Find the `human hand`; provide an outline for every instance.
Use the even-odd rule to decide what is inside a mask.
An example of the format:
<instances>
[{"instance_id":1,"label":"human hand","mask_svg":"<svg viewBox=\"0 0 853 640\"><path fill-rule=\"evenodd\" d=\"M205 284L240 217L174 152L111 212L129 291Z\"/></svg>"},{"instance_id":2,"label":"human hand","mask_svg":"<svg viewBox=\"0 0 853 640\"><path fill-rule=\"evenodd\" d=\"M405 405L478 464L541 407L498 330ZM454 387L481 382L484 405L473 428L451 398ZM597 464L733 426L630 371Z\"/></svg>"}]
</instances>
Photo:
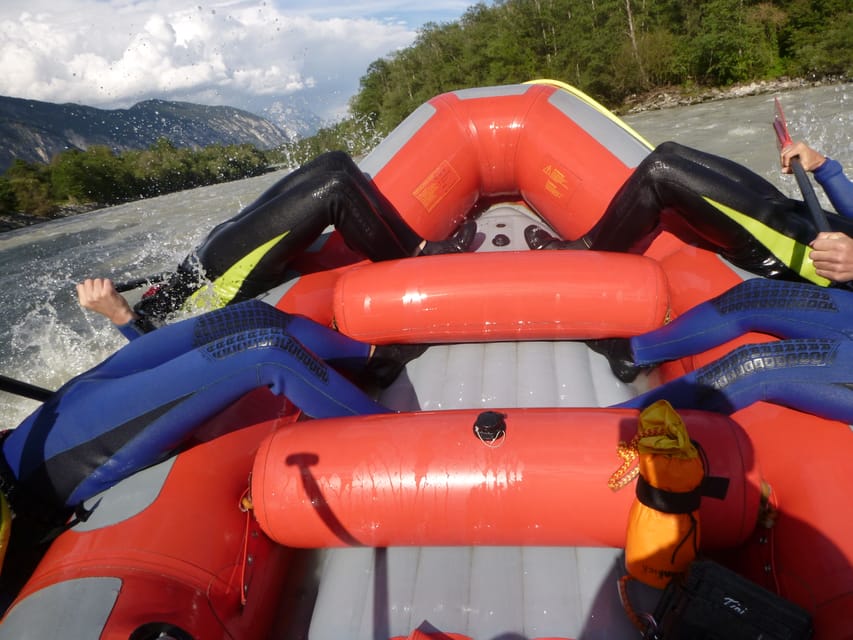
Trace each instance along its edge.
<instances>
[{"instance_id":1,"label":"human hand","mask_svg":"<svg viewBox=\"0 0 853 640\"><path fill-rule=\"evenodd\" d=\"M813 263L817 274L824 277L837 282L845 282L853 280L853 238L839 232L821 232L810 245L812 249L809 256Z\"/></svg>"},{"instance_id":2,"label":"human hand","mask_svg":"<svg viewBox=\"0 0 853 640\"><path fill-rule=\"evenodd\" d=\"M102 278L87 279L76 286L80 305L85 308L102 314L114 324L123 325L137 318L125 298L118 293L110 279Z\"/></svg>"},{"instance_id":3,"label":"human hand","mask_svg":"<svg viewBox=\"0 0 853 640\"><path fill-rule=\"evenodd\" d=\"M791 159L795 157L799 157L800 163L806 171L813 171L818 168L826 161L826 156L811 148L804 142L799 141L783 148L781 152L781 161L783 173L792 173Z\"/></svg>"}]
</instances>

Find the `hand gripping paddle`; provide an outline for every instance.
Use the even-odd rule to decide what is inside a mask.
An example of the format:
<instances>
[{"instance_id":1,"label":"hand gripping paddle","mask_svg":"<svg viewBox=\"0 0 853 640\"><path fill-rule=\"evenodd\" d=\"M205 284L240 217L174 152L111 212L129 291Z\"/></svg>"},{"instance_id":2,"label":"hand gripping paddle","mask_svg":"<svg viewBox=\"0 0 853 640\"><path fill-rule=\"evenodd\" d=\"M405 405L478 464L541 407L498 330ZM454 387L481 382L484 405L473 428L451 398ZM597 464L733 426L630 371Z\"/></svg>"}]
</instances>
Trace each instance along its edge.
<instances>
[{"instance_id":1,"label":"hand gripping paddle","mask_svg":"<svg viewBox=\"0 0 853 640\"><path fill-rule=\"evenodd\" d=\"M824 211L820 205L812 185L798 157L795 156L789 160L801 192L818 231L818 232L831 231ZM793 143L788 131L786 120L779 99L774 97L775 109L773 124L780 150Z\"/></svg>"}]
</instances>

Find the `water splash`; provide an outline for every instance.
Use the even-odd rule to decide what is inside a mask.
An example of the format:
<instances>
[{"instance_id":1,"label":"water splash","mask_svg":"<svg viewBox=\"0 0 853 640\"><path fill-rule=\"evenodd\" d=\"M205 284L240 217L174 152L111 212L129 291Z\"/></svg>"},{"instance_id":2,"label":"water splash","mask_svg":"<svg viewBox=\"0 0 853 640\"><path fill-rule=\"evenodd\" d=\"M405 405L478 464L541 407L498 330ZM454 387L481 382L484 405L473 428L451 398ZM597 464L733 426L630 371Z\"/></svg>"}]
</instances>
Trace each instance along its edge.
<instances>
[{"instance_id":1,"label":"water splash","mask_svg":"<svg viewBox=\"0 0 853 640\"><path fill-rule=\"evenodd\" d=\"M97 364L121 347L125 340L106 319L80 308L76 296L76 284L88 277L105 276L118 281L173 269L198 243L215 224L229 217L282 175L278 173L257 178L179 193L93 212L0 235L0 329L7 339L0 346L0 374L48 389L56 389L73 377ZM5 427L14 427L38 406L36 402L6 393L0 393L0 408L3 412Z\"/></svg>"}]
</instances>

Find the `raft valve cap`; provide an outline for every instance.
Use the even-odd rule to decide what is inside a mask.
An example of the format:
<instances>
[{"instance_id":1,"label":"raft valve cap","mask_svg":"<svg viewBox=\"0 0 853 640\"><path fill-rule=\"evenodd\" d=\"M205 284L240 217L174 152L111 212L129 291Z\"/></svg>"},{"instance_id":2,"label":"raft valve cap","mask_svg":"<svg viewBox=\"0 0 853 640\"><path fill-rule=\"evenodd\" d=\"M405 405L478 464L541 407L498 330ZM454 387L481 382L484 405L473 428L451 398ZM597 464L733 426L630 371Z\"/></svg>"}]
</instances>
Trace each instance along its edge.
<instances>
[{"instance_id":1,"label":"raft valve cap","mask_svg":"<svg viewBox=\"0 0 853 640\"><path fill-rule=\"evenodd\" d=\"M473 427L474 434L482 441L491 443L504 436L506 432L506 414L492 411L484 411L478 415Z\"/></svg>"}]
</instances>

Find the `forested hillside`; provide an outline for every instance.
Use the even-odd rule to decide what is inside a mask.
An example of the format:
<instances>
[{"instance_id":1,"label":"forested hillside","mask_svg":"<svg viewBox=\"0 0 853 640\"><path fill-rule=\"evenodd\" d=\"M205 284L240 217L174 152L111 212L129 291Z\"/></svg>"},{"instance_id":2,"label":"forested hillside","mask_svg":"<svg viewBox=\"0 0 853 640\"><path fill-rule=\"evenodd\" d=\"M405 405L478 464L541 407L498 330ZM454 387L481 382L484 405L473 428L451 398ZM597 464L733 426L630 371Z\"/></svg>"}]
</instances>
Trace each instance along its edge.
<instances>
[{"instance_id":1,"label":"forested hillside","mask_svg":"<svg viewBox=\"0 0 853 640\"><path fill-rule=\"evenodd\" d=\"M212 144L231 145L250 144L263 149L279 146L290 139L287 132L258 115L227 106L209 106L176 101L150 100L140 102L127 109L102 109L76 104L59 104L0 96L0 170L5 171L15 159L30 162L48 162L59 152L66 149L87 149L98 144L119 151L144 149L164 138L179 148L198 148Z\"/></svg>"},{"instance_id":2,"label":"forested hillside","mask_svg":"<svg viewBox=\"0 0 853 640\"><path fill-rule=\"evenodd\" d=\"M666 85L723 86L741 82L782 77L853 76L853 4L848 0L503 0L472 6L457 23L427 25L413 46L373 63L361 80L361 87L350 106L355 119L369 119L385 134L416 107L438 93L459 88L518 82L540 77L554 78L576 86L611 108L618 107L629 95Z\"/></svg>"}]
</instances>

